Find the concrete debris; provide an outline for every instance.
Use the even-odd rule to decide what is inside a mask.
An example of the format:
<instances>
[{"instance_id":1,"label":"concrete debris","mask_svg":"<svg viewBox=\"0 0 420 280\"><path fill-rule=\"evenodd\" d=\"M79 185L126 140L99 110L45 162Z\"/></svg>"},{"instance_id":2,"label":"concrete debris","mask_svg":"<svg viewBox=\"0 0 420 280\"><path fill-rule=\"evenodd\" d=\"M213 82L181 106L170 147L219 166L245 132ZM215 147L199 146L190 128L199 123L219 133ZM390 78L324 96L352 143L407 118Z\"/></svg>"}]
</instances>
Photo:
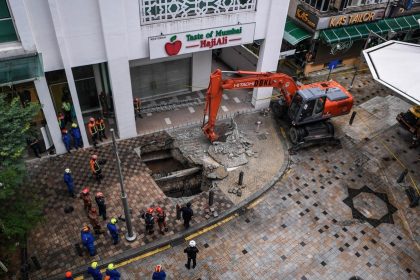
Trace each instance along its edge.
<instances>
[{"instance_id":1,"label":"concrete debris","mask_svg":"<svg viewBox=\"0 0 420 280\"><path fill-rule=\"evenodd\" d=\"M219 216L217 211L216 210L213 214L214 217L218 217Z\"/></svg>"}]
</instances>

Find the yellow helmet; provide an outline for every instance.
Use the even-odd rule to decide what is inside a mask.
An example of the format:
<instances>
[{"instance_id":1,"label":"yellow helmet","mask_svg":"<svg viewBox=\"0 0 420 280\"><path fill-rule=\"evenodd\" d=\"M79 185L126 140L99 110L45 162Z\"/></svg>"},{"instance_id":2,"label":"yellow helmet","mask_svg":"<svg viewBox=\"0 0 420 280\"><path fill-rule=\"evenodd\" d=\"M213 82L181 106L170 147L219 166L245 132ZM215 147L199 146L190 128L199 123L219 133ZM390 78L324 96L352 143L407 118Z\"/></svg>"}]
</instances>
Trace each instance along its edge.
<instances>
[{"instance_id":1,"label":"yellow helmet","mask_svg":"<svg viewBox=\"0 0 420 280\"><path fill-rule=\"evenodd\" d=\"M75 128L77 127L77 124L76 123L72 123L72 127Z\"/></svg>"},{"instance_id":2,"label":"yellow helmet","mask_svg":"<svg viewBox=\"0 0 420 280\"><path fill-rule=\"evenodd\" d=\"M114 264L112 263L110 263L107 268L110 270L113 270L114 268Z\"/></svg>"},{"instance_id":3,"label":"yellow helmet","mask_svg":"<svg viewBox=\"0 0 420 280\"><path fill-rule=\"evenodd\" d=\"M112 218L111 221L112 224L116 224L117 223L117 219L116 218Z\"/></svg>"},{"instance_id":4,"label":"yellow helmet","mask_svg":"<svg viewBox=\"0 0 420 280\"><path fill-rule=\"evenodd\" d=\"M96 269L98 265L98 262L94 261L93 263L92 261L91 267L94 269Z\"/></svg>"}]
</instances>

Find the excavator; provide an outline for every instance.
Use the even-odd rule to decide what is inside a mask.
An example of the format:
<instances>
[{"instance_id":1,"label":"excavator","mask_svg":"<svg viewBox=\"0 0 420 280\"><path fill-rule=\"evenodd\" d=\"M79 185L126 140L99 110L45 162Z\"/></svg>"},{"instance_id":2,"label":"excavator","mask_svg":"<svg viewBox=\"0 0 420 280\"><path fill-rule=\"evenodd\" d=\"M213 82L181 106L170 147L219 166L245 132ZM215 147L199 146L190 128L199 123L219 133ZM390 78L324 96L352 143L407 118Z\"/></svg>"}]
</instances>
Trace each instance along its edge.
<instances>
[{"instance_id":1,"label":"excavator","mask_svg":"<svg viewBox=\"0 0 420 280\"><path fill-rule=\"evenodd\" d=\"M212 142L217 140L218 136L215 131L215 127L218 111L221 104L222 96L224 90L231 90L251 88L268 87L276 88L280 91L280 95L276 100L272 101L270 106L275 114L280 117L286 116L290 123L290 128L288 133L290 140L295 147L311 145L311 143L320 143L334 139L334 127L328 120L333 117L344 115L349 113L353 105L353 96L342 86L334 80L313 83L305 85L299 85L288 75L281 73L242 71L225 71L242 76L240 77L222 79L224 71L217 69L211 74L209 85L207 90L202 129L207 138Z\"/></svg>"}]
</instances>

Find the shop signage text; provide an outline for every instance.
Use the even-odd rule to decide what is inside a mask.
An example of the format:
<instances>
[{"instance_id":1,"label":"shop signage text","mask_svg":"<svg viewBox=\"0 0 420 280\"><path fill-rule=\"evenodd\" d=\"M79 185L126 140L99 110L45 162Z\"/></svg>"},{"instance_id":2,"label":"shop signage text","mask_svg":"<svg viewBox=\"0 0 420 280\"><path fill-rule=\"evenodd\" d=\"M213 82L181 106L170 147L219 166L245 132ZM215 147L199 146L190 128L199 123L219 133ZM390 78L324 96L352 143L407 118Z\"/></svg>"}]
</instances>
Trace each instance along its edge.
<instances>
[{"instance_id":1,"label":"shop signage text","mask_svg":"<svg viewBox=\"0 0 420 280\"><path fill-rule=\"evenodd\" d=\"M318 17L314 14L306 10L300 5L298 5L296 11L295 17L308 26L313 29L317 29L316 28L318 21Z\"/></svg>"},{"instance_id":2,"label":"shop signage text","mask_svg":"<svg viewBox=\"0 0 420 280\"><path fill-rule=\"evenodd\" d=\"M150 59L165 57L188 53L238 45L253 42L254 36L255 23L224 27L186 32L182 33L149 37L149 43Z\"/></svg>"},{"instance_id":3,"label":"shop signage text","mask_svg":"<svg viewBox=\"0 0 420 280\"><path fill-rule=\"evenodd\" d=\"M343 26L369 22L373 21L377 19L377 15L376 11L368 11L366 12L365 12L350 14L331 17L329 23L329 27L331 28Z\"/></svg>"}]
</instances>

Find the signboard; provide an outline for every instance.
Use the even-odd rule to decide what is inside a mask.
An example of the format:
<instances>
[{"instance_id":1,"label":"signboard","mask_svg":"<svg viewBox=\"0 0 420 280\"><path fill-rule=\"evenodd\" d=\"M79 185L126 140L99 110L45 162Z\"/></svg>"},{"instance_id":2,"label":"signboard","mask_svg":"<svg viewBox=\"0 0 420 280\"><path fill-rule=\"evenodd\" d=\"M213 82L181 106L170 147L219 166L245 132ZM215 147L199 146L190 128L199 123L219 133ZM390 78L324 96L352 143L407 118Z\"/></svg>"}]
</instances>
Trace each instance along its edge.
<instances>
[{"instance_id":1,"label":"signboard","mask_svg":"<svg viewBox=\"0 0 420 280\"><path fill-rule=\"evenodd\" d=\"M289 56L291 56L295 54L296 53L296 49L292 49L290 50L284 51L280 53L280 59L283 59Z\"/></svg>"},{"instance_id":2,"label":"signboard","mask_svg":"<svg viewBox=\"0 0 420 280\"><path fill-rule=\"evenodd\" d=\"M372 10L374 11L367 11L356 13L334 16L330 18L328 27L333 28L347 25L351 25L356 24L365 23L377 20L379 18L379 14L378 11Z\"/></svg>"},{"instance_id":3,"label":"signboard","mask_svg":"<svg viewBox=\"0 0 420 280\"><path fill-rule=\"evenodd\" d=\"M296 9L295 18L299 20L308 26L312 29L316 29L318 21L318 17L313 13L309 11L304 9L302 5L298 5Z\"/></svg>"},{"instance_id":4,"label":"signboard","mask_svg":"<svg viewBox=\"0 0 420 280\"><path fill-rule=\"evenodd\" d=\"M208 29L172 34L149 37L149 43L150 59L160 58L201 51L222 48L254 42L255 23L250 23L248 24L242 24L231 26L220 27Z\"/></svg>"}]
</instances>

